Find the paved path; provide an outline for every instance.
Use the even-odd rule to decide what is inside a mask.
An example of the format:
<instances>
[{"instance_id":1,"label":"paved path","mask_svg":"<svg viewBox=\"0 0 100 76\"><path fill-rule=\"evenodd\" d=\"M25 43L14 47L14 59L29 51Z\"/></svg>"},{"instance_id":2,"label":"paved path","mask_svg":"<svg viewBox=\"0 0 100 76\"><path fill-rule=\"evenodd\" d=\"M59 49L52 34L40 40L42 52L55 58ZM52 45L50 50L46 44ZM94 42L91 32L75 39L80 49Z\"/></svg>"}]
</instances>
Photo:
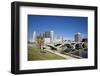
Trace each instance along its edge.
<instances>
[{"instance_id":1,"label":"paved path","mask_svg":"<svg viewBox=\"0 0 100 76\"><path fill-rule=\"evenodd\" d=\"M55 54L63 57L67 59L78 59L67 55L60 54L59 52L58 52L47 49L45 49L45 50Z\"/></svg>"}]
</instances>

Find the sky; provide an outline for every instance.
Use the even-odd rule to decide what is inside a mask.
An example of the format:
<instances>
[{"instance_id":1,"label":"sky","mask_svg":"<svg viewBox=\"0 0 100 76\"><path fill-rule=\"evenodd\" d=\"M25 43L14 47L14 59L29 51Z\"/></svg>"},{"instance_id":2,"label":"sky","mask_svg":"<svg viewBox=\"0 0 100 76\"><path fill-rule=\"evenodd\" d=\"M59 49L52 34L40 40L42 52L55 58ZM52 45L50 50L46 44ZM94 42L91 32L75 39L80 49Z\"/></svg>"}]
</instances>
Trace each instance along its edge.
<instances>
[{"instance_id":1,"label":"sky","mask_svg":"<svg viewBox=\"0 0 100 76\"><path fill-rule=\"evenodd\" d=\"M69 40L74 40L74 37L75 33L80 32L82 37L87 37L88 25L88 19L87 17L83 17L69 16L57 16L43 15L28 15L28 40L32 40L32 35L34 31L38 34L41 33L43 33L49 31L54 31L54 37L61 36L65 37L64 38L64 39Z\"/></svg>"}]
</instances>

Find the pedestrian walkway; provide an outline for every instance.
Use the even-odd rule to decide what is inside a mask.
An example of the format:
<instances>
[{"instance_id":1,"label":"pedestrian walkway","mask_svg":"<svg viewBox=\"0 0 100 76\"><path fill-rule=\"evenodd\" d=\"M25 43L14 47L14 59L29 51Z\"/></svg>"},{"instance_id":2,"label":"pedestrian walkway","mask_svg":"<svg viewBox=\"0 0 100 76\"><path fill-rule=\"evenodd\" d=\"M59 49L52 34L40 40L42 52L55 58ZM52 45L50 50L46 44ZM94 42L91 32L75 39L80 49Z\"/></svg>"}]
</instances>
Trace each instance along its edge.
<instances>
[{"instance_id":1,"label":"pedestrian walkway","mask_svg":"<svg viewBox=\"0 0 100 76\"><path fill-rule=\"evenodd\" d=\"M45 49L45 50L55 54L63 57L67 59L76 59L76 58L66 55L58 53L60 52L49 50L51 49Z\"/></svg>"}]
</instances>

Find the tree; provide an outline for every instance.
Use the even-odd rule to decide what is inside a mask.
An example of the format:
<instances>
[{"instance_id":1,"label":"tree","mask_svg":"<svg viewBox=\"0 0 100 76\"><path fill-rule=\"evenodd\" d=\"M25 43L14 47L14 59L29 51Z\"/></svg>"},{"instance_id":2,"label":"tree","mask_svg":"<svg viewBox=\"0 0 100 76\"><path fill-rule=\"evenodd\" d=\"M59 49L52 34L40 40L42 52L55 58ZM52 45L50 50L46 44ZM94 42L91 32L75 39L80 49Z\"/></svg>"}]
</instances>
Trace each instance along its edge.
<instances>
[{"instance_id":1,"label":"tree","mask_svg":"<svg viewBox=\"0 0 100 76\"><path fill-rule=\"evenodd\" d=\"M28 44L30 44L30 41L28 41Z\"/></svg>"},{"instance_id":2,"label":"tree","mask_svg":"<svg viewBox=\"0 0 100 76\"><path fill-rule=\"evenodd\" d=\"M41 50L41 47L44 43L44 38L42 37L37 37L37 43L39 46Z\"/></svg>"},{"instance_id":3,"label":"tree","mask_svg":"<svg viewBox=\"0 0 100 76\"><path fill-rule=\"evenodd\" d=\"M82 41L83 42L88 42L88 39L87 38L83 38Z\"/></svg>"},{"instance_id":4,"label":"tree","mask_svg":"<svg viewBox=\"0 0 100 76\"><path fill-rule=\"evenodd\" d=\"M88 46L86 42L84 42L82 46L83 48L87 48L87 46Z\"/></svg>"}]
</instances>

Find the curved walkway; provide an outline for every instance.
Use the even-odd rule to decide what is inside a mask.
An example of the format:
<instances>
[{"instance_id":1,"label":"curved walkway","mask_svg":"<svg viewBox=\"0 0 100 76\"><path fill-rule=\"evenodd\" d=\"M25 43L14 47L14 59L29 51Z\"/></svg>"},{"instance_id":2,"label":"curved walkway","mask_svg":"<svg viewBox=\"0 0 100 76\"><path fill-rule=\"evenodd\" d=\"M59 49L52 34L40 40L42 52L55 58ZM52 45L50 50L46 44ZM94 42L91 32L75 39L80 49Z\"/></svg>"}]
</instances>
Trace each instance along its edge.
<instances>
[{"instance_id":1,"label":"curved walkway","mask_svg":"<svg viewBox=\"0 0 100 76\"><path fill-rule=\"evenodd\" d=\"M61 54L58 52L47 49L45 49L45 50L55 54L63 57L67 59L78 59L67 55Z\"/></svg>"}]
</instances>

